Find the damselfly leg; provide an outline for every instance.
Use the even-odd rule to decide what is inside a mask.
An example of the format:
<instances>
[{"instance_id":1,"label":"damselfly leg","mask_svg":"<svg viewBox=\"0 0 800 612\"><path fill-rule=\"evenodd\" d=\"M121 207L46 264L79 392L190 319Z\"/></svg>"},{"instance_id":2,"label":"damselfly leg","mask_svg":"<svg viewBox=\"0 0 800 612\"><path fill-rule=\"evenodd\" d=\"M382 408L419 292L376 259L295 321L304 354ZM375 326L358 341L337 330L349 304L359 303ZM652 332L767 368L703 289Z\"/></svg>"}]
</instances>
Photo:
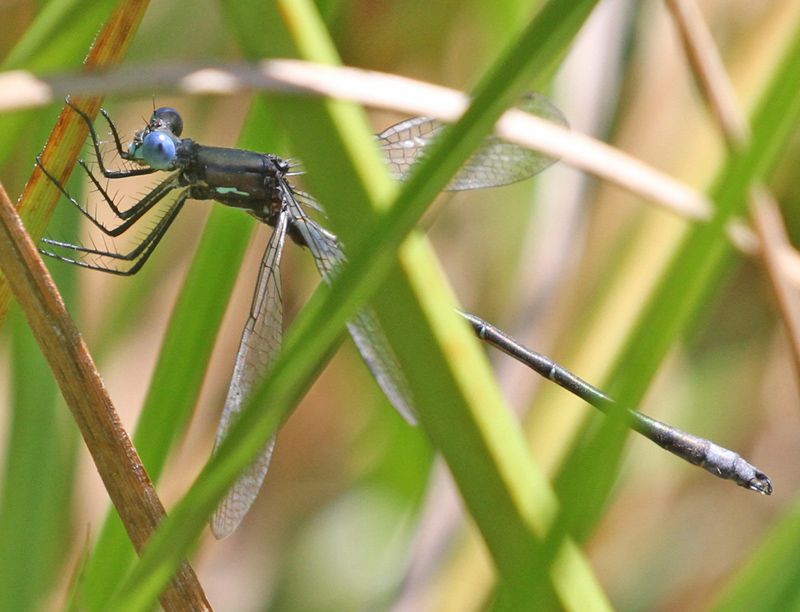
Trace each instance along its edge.
<instances>
[{"instance_id":1,"label":"damselfly leg","mask_svg":"<svg viewBox=\"0 0 800 612\"><path fill-rule=\"evenodd\" d=\"M131 206L122 209L82 158L77 161L95 190L110 210L114 218L121 222L110 227L82 204L72 197L66 188L46 168L38 155L37 164L48 178L74 206L105 236L116 238L123 235L174 191L181 190L173 201L168 203L153 226L134 241L126 252L74 244L50 238L43 238L42 253L54 258L88 268L125 276L133 275L145 264L181 210L189 195L188 190L181 186L175 173L168 177ZM153 174L157 169L145 166L133 167L121 170L109 170L104 163L101 144L94 125L89 116L68 101L67 103L87 124L98 169L105 179L123 179ZM112 135L117 155L124 161L140 163L124 150L116 125L105 110L101 109Z\"/></svg>"},{"instance_id":2,"label":"damselfly leg","mask_svg":"<svg viewBox=\"0 0 800 612\"><path fill-rule=\"evenodd\" d=\"M117 156L136 166L126 170L109 170L102 161L101 144L89 116L75 109L87 123L100 172L105 179L121 179L164 171L170 175L129 208L121 208L83 161L81 165L118 223L109 227L68 194L66 189L43 169L65 195L110 240L124 235L155 208L158 220L125 252L46 239L44 253L67 262L115 274L132 275L141 269L172 224L187 199L212 200L243 210L274 229L262 261L250 314L241 341L214 448L222 441L281 348L283 318L279 265L286 237L310 251L324 282L331 282L346 263L345 251L335 235L309 217L309 209L323 211L318 202L289 182L297 165L272 155L252 151L205 146L180 136L184 124L175 109L165 108L155 110L147 126L136 133L127 152L123 147L118 131L105 110L101 112L109 124ZM675 454L741 486L767 494L773 490L768 478L733 452L632 411L626 417L629 426ZM490 136L449 183L449 190L465 190L499 186L526 179L550 166L556 159ZM416 421L413 399L404 374L372 308L367 303L348 323L348 330L368 367L392 404L410 424ZM480 339L502 350L603 411L614 406L609 397L549 359L528 350L511 337L474 316L463 313ZM394 176L403 181L444 128L444 123L422 116L394 125L376 137ZM268 469L274 443L274 438L226 497L210 521L215 536L223 538L234 531L256 497ZM559 124L565 124L562 114L545 98L534 94L524 98L517 107Z\"/></svg>"}]
</instances>

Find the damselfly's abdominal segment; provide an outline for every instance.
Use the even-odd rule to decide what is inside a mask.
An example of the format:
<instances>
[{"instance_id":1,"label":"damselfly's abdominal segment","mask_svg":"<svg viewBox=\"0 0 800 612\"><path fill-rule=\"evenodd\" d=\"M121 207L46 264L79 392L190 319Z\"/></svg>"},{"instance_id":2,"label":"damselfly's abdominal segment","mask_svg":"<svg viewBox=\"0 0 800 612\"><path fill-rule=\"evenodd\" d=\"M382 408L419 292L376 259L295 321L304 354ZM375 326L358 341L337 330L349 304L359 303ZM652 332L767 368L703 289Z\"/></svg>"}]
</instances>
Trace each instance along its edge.
<instances>
[{"instance_id":1,"label":"damselfly's abdominal segment","mask_svg":"<svg viewBox=\"0 0 800 612\"><path fill-rule=\"evenodd\" d=\"M110 127L117 154L131 166L122 170L109 170L105 167L97 133L88 115L72 107L87 122L100 174L110 180L159 173L165 177L148 193L129 208L121 209L83 160L79 162L115 219L114 225L108 225L71 196L42 165L42 170L101 232L112 239L122 235L155 208L158 221L125 252L44 239L42 253L84 267L121 275L134 275L147 261L188 199L211 200L243 210L274 229L262 261L249 319L245 327L217 436L216 446L223 440L250 394L280 350L283 324L280 279L280 261L286 237L310 251L324 280L331 281L346 259L336 236L309 217L308 209L322 211L315 199L291 185L292 164L274 155L238 149L205 146L182 136L183 120L171 107L156 110L145 128L136 133L127 151L123 147L117 129L106 112L102 112ZM769 494L772 489L769 479L735 453L632 411L628 415L628 425L676 455L751 490ZM467 190L505 185L535 175L556 160L491 136L451 181L448 190ZM367 305L348 324L349 333L387 397L409 423L416 421L412 398L401 369L372 309ZM604 411L612 403L608 397L552 361L529 350L479 318L465 314L478 336ZM438 121L422 117L401 122L376 137L393 174L402 181L444 127ZM220 539L234 531L251 506L266 475L275 441L274 436L254 463L237 482L212 517L211 530ZM536 94L525 97L517 107L563 125L563 115L545 98Z\"/></svg>"}]
</instances>

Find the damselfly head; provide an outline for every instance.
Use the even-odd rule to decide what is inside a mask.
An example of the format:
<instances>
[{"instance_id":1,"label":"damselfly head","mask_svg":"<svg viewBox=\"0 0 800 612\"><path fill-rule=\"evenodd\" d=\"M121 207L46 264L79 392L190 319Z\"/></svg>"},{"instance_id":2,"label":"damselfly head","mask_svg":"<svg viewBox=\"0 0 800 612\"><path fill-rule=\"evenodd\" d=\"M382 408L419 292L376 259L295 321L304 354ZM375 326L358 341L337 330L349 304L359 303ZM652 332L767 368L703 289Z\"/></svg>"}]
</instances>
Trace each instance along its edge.
<instances>
[{"instance_id":1,"label":"damselfly head","mask_svg":"<svg viewBox=\"0 0 800 612\"><path fill-rule=\"evenodd\" d=\"M183 120L177 111L168 107L163 107L156 110L151 117L148 126L135 134L128 151L131 158L140 163L146 164L157 170L168 170L172 168L172 164L176 157L176 152L183 126Z\"/></svg>"}]
</instances>

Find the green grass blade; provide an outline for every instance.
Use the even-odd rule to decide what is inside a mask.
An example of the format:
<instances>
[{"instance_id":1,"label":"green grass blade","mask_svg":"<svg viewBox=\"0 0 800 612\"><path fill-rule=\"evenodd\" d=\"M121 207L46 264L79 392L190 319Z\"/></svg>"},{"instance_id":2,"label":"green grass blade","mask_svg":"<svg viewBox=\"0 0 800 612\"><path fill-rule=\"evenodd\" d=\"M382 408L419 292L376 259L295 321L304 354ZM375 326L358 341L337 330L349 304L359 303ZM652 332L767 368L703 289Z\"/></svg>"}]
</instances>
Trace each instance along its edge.
<instances>
[{"instance_id":1,"label":"green grass blade","mask_svg":"<svg viewBox=\"0 0 800 612\"><path fill-rule=\"evenodd\" d=\"M3 476L2 506L0 510L0 569L3 577L0 581L0 609L23 612L38 610L51 594L69 545L72 491L69 485L74 479L75 430L66 421L57 402L59 394L51 372L22 315L16 308L12 316L14 357L13 368L14 391L12 396L14 409Z\"/></svg>"},{"instance_id":2,"label":"green grass blade","mask_svg":"<svg viewBox=\"0 0 800 612\"><path fill-rule=\"evenodd\" d=\"M425 363L424 374L456 368L458 383L445 375L435 382L439 387L423 401L440 406L453 403L460 424L447 428L447 412L431 412L428 423L450 459L457 458L452 466L475 514L493 548L514 602L552 601L549 589L537 590L534 581L548 582L540 562L563 549L558 539L549 553L539 557L534 532L544 533L553 507L546 486L534 470L518 428L491 393L492 383L484 380L483 359L474 342L450 310L451 298L434 284L426 291L438 295L428 307L435 310L433 325L422 315L429 345L432 334L445 335L471 357L464 360L478 369L462 368L453 357L443 359L435 342L433 352L417 352L434 360ZM364 286L376 287L383 275L371 270L389 269L393 250L416 220L398 206L407 223L399 225L385 218L371 235L372 241L354 248L351 264L333 287L323 312L318 296L296 322L286 339L284 352L252 403L259 404L265 389L271 390L271 411L260 419L252 410L245 411L226 442L154 540L151 547L128 581L117 609L139 609L157 592L158 582L169 575L171 557L183 551L197 535L203 513L211 509L233 479L234 471L247 464L248 453L256 453L300 393L292 384L308 385L318 362L335 343L348 312L369 289L357 294L351 291L356 273L365 277ZM345 106L327 102L321 114L314 102L299 101L291 104L306 130L314 134L319 150L299 151L314 177L314 189L326 202L340 200L341 184L348 184L346 201L357 210L368 210L392 192L386 178L381 162L370 148L369 131L361 117ZM449 156L434 151L425 167L409 183L403 193L414 194L419 216L426 205L424 197L433 198L463 160L448 166ZM495 86L513 97L512 87L489 80L480 111L473 110L466 127L458 126L450 132L449 145L471 140L476 147L491 127L490 108L500 112ZM539 24L528 31L520 46L532 52L536 47L531 39L546 34ZM587 10L590 4L555 3L570 16ZM323 158L329 165L332 158L341 163L317 180ZM471 476L474 483L486 484L500 499L485 495L487 488L466 483ZM339 144L342 130L358 134ZM343 229L335 221L337 213L329 202L334 228ZM595 605L603 606L604 596L595 592ZM304 18L296 13L288 19L295 25ZM326 48L318 42L307 42L309 49ZM518 68L516 87L522 87L522 69ZM575 571L576 556L564 552ZM416 307L409 295L397 303L411 299L407 313ZM484 454L474 452L476 444L487 447ZM551 20L557 9L541 13ZM463 405L465 391L474 403ZM443 143L438 151L454 150ZM510 58L515 61L522 55L511 53ZM561 593L566 602L572 593ZM416 310L414 320L423 314Z\"/></svg>"},{"instance_id":3,"label":"green grass blade","mask_svg":"<svg viewBox=\"0 0 800 612\"><path fill-rule=\"evenodd\" d=\"M478 89L472 107L431 153L412 178L387 216L389 220L377 231L361 232L362 243L351 249L369 253L371 262L383 255L381 243L388 244L400 233L413 225L421 212L484 137L508 100L515 100L533 73L550 66L553 59L547 52L564 44L564 33L586 16L589 5L571 5L572 13L557 3L550 3L543 9L515 46L504 56ZM532 601L538 585L533 585L531 575L545 576L542 570L559 548L560 542L556 537L547 551L537 550L524 524L515 523L513 506L492 505L480 491L470 488L470 483L488 484L459 445L470 446L464 423L428 432L443 451L477 522L481 527L503 578L512 585L524 585L512 600L518 605L523 598ZM375 304L388 308L393 304L403 306L394 310L394 315L381 318L399 355L403 358L404 346L409 346L404 362L413 386L415 366L419 365L419 389L415 388L415 397L436 398L434 406L448 406L458 413L459 399L433 386L428 372L449 370L442 362L426 363L420 356L430 356L436 352L425 333L447 335L443 328L459 329L459 323L447 322L447 314L433 324L424 317L413 319L414 307L407 302L410 295L392 292L391 283L384 286ZM315 150L300 151L312 173L315 194L331 193L324 201L335 201L335 183L346 169L336 168L323 156L314 159ZM348 246L357 244L358 238L348 237L347 231L352 225L352 207L337 221L337 210L329 205L331 221ZM520 466L526 462L506 441L508 453L495 468L500 468L506 458L517 475L526 471ZM512 495L521 495L536 478L527 472L523 482L514 481ZM430 274L429 266L420 260L403 272L424 277ZM492 401L484 395L469 411L492 410ZM466 362L463 351L450 356L450 360ZM473 374L481 369L477 362L463 370ZM312 129L318 136L326 126L314 123ZM350 272L361 262L355 254L351 261ZM501 533L493 529L498 522L509 529ZM350 151L342 151L337 159L354 154ZM454 430L459 432L454 445L450 436ZM408 330L425 330L419 337ZM396 321L402 321L401 329L393 329ZM507 431L502 439L514 439ZM389 277L396 278L400 275L396 270ZM435 283L424 283L431 290ZM544 496L541 490L535 495L540 498ZM513 540L519 547L508 544Z\"/></svg>"},{"instance_id":4,"label":"green grass blade","mask_svg":"<svg viewBox=\"0 0 800 612\"><path fill-rule=\"evenodd\" d=\"M52 373L22 314L15 308L8 327L11 335L11 393L8 405L9 429L5 451L0 510L0 609L24 611L40 609L57 586L59 573L63 570L70 544L74 517L73 499L78 441L77 431L60 399L60 394ZM62 269L56 271L55 277L67 301L71 301L76 294L75 271ZM37 135L45 136L49 129L43 125L27 127L33 138L17 147L17 154L32 160L36 151L34 143ZM76 229L74 220L60 224L66 235L73 236Z\"/></svg>"},{"instance_id":5,"label":"green grass blade","mask_svg":"<svg viewBox=\"0 0 800 612\"><path fill-rule=\"evenodd\" d=\"M800 120L800 32L777 67L758 107L752 115L753 139L750 148L728 160L712 188L711 197L716 205L715 215L710 222L693 226L642 314L625 350L617 362L610 391L622 407L634 407L638 405L669 348L701 315L702 309L716 294L739 257L725 231L726 225L733 217L744 212L749 185L769 180ZM584 507L579 516L571 518L572 531L580 538L586 537L604 505L614 480L626 431L620 422L607 418L585 452L576 453L565 466L559 479L560 497L564 500L582 500Z\"/></svg>"},{"instance_id":6,"label":"green grass blade","mask_svg":"<svg viewBox=\"0 0 800 612\"><path fill-rule=\"evenodd\" d=\"M236 279L236 273L244 258L249 236L255 225L254 219L236 210L218 206L213 208L202 239L175 306L134 438L134 442L153 482L157 482L171 451L186 432L201 389L218 331ZM134 561L135 555L116 513L112 511L105 524L86 572L85 582L86 604L89 610L101 610ZM259 145L277 150L280 143L274 138L267 113L262 105L256 105L257 112L253 113L240 141L245 146L257 138Z\"/></svg>"},{"instance_id":7,"label":"green grass blade","mask_svg":"<svg viewBox=\"0 0 800 612\"><path fill-rule=\"evenodd\" d=\"M24 68L41 72L74 69L79 67L97 33L117 3L111 0L97 2L90 0L53 0L45 5L25 34L1 64L4 71ZM10 154L16 152L20 136L29 133L27 125L38 124L37 118L44 117L42 111L25 111L0 115L0 132L5 136L0 142L0 163L4 162Z\"/></svg>"},{"instance_id":8,"label":"green grass blade","mask_svg":"<svg viewBox=\"0 0 800 612\"><path fill-rule=\"evenodd\" d=\"M800 542L800 505L796 501L793 506L770 531L742 569L734 575L726 591L719 596L718 601L711 609L715 612L777 612L781 610L797 609L797 602L800 592L797 577L800 566L800 555L798 555L798 542Z\"/></svg>"}]
</instances>

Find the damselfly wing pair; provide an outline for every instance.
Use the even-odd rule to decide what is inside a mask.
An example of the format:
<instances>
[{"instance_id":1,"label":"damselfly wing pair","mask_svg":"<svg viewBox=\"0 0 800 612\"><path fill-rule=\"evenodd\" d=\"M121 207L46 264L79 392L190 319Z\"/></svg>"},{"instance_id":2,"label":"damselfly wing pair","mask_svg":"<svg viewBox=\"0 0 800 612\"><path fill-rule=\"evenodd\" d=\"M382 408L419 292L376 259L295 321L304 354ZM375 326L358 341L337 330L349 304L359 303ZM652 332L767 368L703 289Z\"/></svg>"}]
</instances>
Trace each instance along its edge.
<instances>
[{"instance_id":1,"label":"damselfly wing pair","mask_svg":"<svg viewBox=\"0 0 800 612\"><path fill-rule=\"evenodd\" d=\"M122 170L109 170L104 163L101 143L92 120L82 111L70 104L88 125L99 172L106 179L114 180L165 172L165 178L130 207L121 207L84 160L78 162L116 221L109 226L74 197L39 163L45 173L100 232L112 240L124 234L153 210L158 220L126 251L70 243L44 238L42 252L61 261L119 275L133 275L146 263L188 199L213 200L244 211L274 228L261 263L250 314L245 326L214 447L220 445L250 394L280 351L283 326L280 263L287 234L295 243L309 250L324 280L330 283L347 259L337 238L309 216L309 210L323 211L318 202L290 182L297 166L274 155L238 149L206 146L182 137L183 120L174 108L155 109L147 126L137 132L126 150L116 127L105 109L101 111L109 126L116 154L128 165ZM734 452L633 411L627 411L629 426L678 456L749 489L770 495L772 487L768 478ZM492 136L475 152L447 186L450 191L477 189L506 185L533 176L554 163L555 159ZM413 399L400 366L370 306L365 306L348 324L348 330L365 361L391 403L410 424L416 423ZM529 350L480 318L462 312L479 337L605 412L613 402L606 395L547 358ZM420 116L394 125L376 137L392 174L403 181L446 126L436 120ZM275 440L274 436L251 467L242 475L211 518L210 524L215 537L224 538L235 530L251 506L267 474ZM532 93L521 100L517 107L560 125L567 125L561 112L544 96Z\"/></svg>"}]
</instances>

